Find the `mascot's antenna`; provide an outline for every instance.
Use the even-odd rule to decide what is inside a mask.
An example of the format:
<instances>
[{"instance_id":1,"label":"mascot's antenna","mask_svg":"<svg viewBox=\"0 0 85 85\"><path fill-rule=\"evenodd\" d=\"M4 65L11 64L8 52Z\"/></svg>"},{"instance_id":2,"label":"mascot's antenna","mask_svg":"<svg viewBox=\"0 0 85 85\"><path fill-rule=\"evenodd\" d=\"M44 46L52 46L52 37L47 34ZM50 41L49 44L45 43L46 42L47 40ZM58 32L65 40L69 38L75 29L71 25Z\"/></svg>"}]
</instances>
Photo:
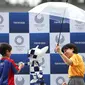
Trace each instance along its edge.
<instances>
[{"instance_id":1,"label":"mascot's antenna","mask_svg":"<svg viewBox=\"0 0 85 85\"><path fill-rule=\"evenodd\" d=\"M36 48L39 48L39 45L37 45Z\"/></svg>"}]
</instances>

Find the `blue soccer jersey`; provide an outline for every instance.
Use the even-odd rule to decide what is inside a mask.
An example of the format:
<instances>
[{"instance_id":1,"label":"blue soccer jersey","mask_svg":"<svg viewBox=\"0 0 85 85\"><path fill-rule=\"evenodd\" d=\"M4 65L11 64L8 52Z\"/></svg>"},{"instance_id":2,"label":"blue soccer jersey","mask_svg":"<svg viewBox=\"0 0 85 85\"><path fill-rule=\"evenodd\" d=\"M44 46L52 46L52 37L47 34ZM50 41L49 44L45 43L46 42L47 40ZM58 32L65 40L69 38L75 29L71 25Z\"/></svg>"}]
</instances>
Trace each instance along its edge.
<instances>
[{"instance_id":1,"label":"blue soccer jersey","mask_svg":"<svg viewBox=\"0 0 85 85\"><path fill-rule=\"evenodd\" d=\"M20 69L18 67L12 59L8 58L1 58L0 61L0 85L15 85L14 82L14 73L15 73Z\"/></svg>"}]
</instances>

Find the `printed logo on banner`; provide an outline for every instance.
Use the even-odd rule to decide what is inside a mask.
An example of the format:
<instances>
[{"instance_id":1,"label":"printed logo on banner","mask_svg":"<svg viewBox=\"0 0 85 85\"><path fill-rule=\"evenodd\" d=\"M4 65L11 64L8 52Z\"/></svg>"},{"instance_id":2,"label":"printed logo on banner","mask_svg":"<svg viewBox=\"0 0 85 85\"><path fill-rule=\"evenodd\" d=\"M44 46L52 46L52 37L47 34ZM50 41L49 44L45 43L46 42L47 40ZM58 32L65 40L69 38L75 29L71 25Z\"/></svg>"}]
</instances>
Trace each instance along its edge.
<instances>
[{"instance_id":1,"label":"printed logo on banner","mask_svg":"<svg viewBox=\"0 0 85 85\"><path fill-rule=\"evenodd\" d=\"M30 85L30 84L29 81L30 83L30 79L29 75L15 75L15 85L28 85L26 84Z\"/></svg>"},{"instance_id":2,"label":"printed logo on banner","mask_svg":"<svg viewBox=\"0 0 85 85\"><path fill-rule=\"evenodd\" d=\"M9 13L2 13L1 11L0 16L0 33L9 33Z\"/></svg>"},{"instance_id":3,"label":"printed logo on banner","mask_svg":"<svg viewBox=\"0 0 85 85\"><path fill-rule=\"evenodd\" d=\"M39 48L44 48L42 47L48 46L50 50L49 43L49 33L30 33L30 48L33 48L37 46L38 44L39 46ZM48 51L49 53L49 50Z\"/></svg>"},{"instance_id":4,"label":"printed logo on banner","mask_svg":"<svg viewBox=\"0 0 85 85\"><path fill-rule=\"evenodd\" d=\"M29 25L30 23L29 27L30 33L44 33L49 32L49 15L47 15L39 13L38 14L34 13L30 13L29 16Z\"/></svg>"},{"instance_id":5,"label":"printed logo on banner","mask_svg":"<svg viewBox=\"0 0 85 85\"><path fill-rule=\"evenodd\" d=\"M39 62L42 67L44 75L45 74L50 74L50 54L44 54L46 55L42 56L39 58L38 59ZM47 61L48 61L48 62L47 63Z\"/></svg>"},{"instance_id":6,"label":"printed logo on banner","mask_svg":"<svg viewBox=\"0 0 85 85\"><path fill-rule=\"evenodd\" d=\"M14 41L16 41L14 42L18 45L22 45L24 42L24 38L23 37L19 35L20 36L16 36Z\"/></svg>"},{"instance_id":7,"label":"printed logo on banner","mask_svg":"<svg viewBox=\"0 0 85 85\"><path fill-rule=\"evenodd\" d=\"M37 14L37 16L36 14L34 18L36 23L43 23L44 19L44 16L41 14Z\"/></svg>"},{"instance_id":8,"label":"printed logo on banner","mask_svg":"<svg viewBox=\"0 0 85 85\"><path fill-rule=\"evenodd\" d=\"M74 43L78 48L78 52L83 53L85 52L85 37L84 39L85 33L71 33L70 35L71 43Z\"/></svg>"},{"instance_id":9,"label":"printed logo on banner","mask_svg":"<svg viewBox=\"0 0 85 85\"><path fill-rule=\"evenodd\" d=\"M62 32L60 31L65 32L69 32L70 30L69 23L69 19L64 18L63 22L62 24L62 20L63 18L56 16L50 16L50 32ZM61 29L62 29L62 30L61 31Z\"/></svg>"},{"instance_id":10,"label":"printed logo on banner","mask_svg":"<svg viewBox=\"0 0 85 85\"><path fill-rule=\"evenodd\" d=\"M75 20L70 20L70 32L85 32L85 22L83 22Z\"/></svg>"},{"instance_id":11,"label":"printed logo on banner","mask_svg":"<svg viewBox=\"0 0 85 85\"><path fill-rule=\"evenodd\" d=\"M15 34L10 33L10 44L12 45L13 49L13 51L12 52L16 54L21 54L19 53L24 54L26 54L28 49L29 49L29 34L27 33L22 33L24 34L20 33L22 34L18 33L13 33Z\"/></svg>"},{"instance_id":12,"label":"printed logo on banner","mask_svg":"<svg viewBox=\"0 0 85 85\"><path fill-rule=\"evenodd\" d=\"M56 46L57 42L58 44L59 37L59 33L50 33L50 53L54 53L55 51L54 50ZM59 43L61 47L68 43L70 43L70 33L61 33L60 39Z\"/></svg>"},{"instance_id":13,"label":"printed logo on banner","mask_svg":"<svg viewBox=\"0 0 85 85\"><path fill-rule=\"evenodd\" d=\"M2 33L4 34L0 34L0 42L4 42L9 43L9 34L7 33Z\"/></svg>"},{"instance_id":14,"label":"printed logo on banner","mask_svg":"<svg viewBox=\"0 0 85 85\"><path fill-rule=\"evenodd\" d=\"M29 18L28 13L9 13L9 18L10 22L9 20L10 24L9 23L10 26L10 33L29 33Z\"/></svg>"},{"instance_id":15,"label":"printed logo on banner","mask_svg":"<svg viewBox=\"0 0 85 85\"><path fill-rule=\"evenodd\" d=\"M62 44L65 40L65 38L62 34L60 37L60 44ZM58 42L59 36L57 34L55 38L56 44Z\"/></svg>"},{"instance_id":16,"label":"printed logo on banner","mask_svg":"<svg viewBox=\"0 0 85 85\"><path fill-rule=\"evenodd\" d=\"M69 83L68 82L69 79L67 74L51 74L51 85L62 85L63 82Z\"/></svg>"},{"instance_id":17,"label":"printed logo on banner","mask_svg":"<svg viewBox=\"0 0 85 85\"><path fill-rule=\"evenodd\" d=\"M56 84L58 85L62 85L63 82L65 82L65 79L61 76L59 76L56 80ZM62 82L59 82L60 81Z\"/></svg>"},{"instance_id":18,"label":"printed logo on banner","mask_svg":"<svg viewBox=\"0 0 85 85\"><path fill-rule=\"evenodd\" d=\"M25 80L24 79L23 77L19 78L21 77L18 78L17 76L16 81L16 85L24 85Z\"/></svg>"},{"instance_id":19,"label":"printed logo on banner","mask_svg":"<svg viewBox=\"0 0 85 85\"><path fill-rule=\"evenodd\" d=\"M51 59L49 60L51 60L50 63L51 68L50 66L51 70L51 74L52 74L61 73L59 74L63 73L67 73L68 69L68 66L65 64L60 56L61 55L55 54L50 54ZM55 69L55 70L54 71L54 69Z\"/></svg>"}]
</instances>

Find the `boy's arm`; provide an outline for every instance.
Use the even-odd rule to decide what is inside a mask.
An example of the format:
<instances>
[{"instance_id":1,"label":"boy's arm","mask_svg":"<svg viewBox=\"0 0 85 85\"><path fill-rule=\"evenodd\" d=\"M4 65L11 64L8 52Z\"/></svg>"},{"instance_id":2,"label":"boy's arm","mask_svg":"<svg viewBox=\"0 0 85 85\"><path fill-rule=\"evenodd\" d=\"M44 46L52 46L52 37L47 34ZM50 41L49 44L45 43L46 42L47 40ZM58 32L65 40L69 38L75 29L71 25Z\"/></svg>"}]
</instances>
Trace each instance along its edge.
<instances>
[{"instance_id":1,"label":"boy's arm","mask_svg":"<svg viewBox=\"0 0 85 85\"><path fill-rule=\"evenodd\" d=\"M56 45L55 51L58 52L61 57L66 64L71 65L72 63L72 61L64 55L64 54L61 50L59 44L57 47Z\"/></svg>"},{"instance_id":2,"label":"boy's arm","mask_svg":"<svg viewBox=\"0 0 85 85\"><path fill-rule=\"evenodd\" d=\"M68 58L62 53L59 53L59 54L62 58L65 63L69 65L72 65L72 61Z\"/></svg>"},{"instance_id":3,"label":"boy's arm","mask_svg":"<svg viewBox=\"0 0 85 85\"><path fill-rule=\"evenodd\" d=\"M19 67L12 59L12 69L14 73L20 72L20 70L25 66L23 64L19 64Z\"/></svg>"}]
</instances>

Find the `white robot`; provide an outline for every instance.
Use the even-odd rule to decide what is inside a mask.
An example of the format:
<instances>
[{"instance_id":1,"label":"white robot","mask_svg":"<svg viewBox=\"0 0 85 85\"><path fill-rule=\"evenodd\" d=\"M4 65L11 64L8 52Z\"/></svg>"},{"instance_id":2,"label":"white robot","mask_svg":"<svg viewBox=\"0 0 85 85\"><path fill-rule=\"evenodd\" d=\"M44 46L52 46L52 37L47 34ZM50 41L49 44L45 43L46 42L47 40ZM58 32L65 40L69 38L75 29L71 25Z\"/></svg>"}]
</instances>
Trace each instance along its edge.
<instances>
[{"instance_id":1,"label":"white robot","mask_svg":"<svg viewBox=\"0 0 85 85\"><path fill-rule=\"evenodd\" d=\"M40 82L40 85L44 85L44 80L43 76L42 67L41 67L39 62L38 59L39 58L43 56L44 56L44 55L47 51L48 50L48 46L46 46L41 49L39 49L39 46L35 46L37 47L35 48L30 49L28 55L29 53L29 57L30 63L29 61L30 65L30 73L32 77L31 81L29 82L32 83Z\"/></svg>"}]
</instances>

